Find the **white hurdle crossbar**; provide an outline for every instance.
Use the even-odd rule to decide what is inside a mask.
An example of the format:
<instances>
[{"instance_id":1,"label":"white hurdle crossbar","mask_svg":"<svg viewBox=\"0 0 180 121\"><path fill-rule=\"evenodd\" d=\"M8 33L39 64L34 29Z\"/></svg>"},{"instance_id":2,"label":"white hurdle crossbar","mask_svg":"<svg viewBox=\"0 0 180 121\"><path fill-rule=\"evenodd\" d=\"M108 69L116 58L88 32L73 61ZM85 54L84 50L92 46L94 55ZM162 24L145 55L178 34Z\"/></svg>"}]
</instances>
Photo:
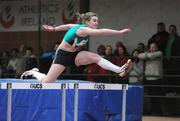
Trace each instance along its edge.
<instances>
[{"instance_id":1,"label":"white hurdle crossbar","mask_svg":"<svg viewBox=\"0 0 180 121\"><path fill-rule=\"evenodd\" d=\"M11 118L12 114L11 116L12 112L12 89L38 89L36 90L43 89L53 89L57 90L58 89L62 90L62 120L60 121L64 121L66 120L65 116L66 118L66 94L67 84L55 83L1 83L1 89L7 89L8 91L8 96L7 111L7 121L11 121L12 120Z\"/></svg>"},{"instance_id":2,"label":"white hurdle crossbar","mask_svg":"<svg viewBox=\"0 0 180 121\"><path fill-rule=\"evenodd\" d=\"M126 121L126 95L127 97L126 92L127 94L126 90L128 90L128 85L126 84L112 84L96 83L78 83L80 84L76 83L70 83L69 85L69 89L73 89L75 90L74 105L74 121L78 121L78 91L79 89L90 90L121 90L123 91L122 100L122 120L120 121Z\"/></svg>"}]
</instances>

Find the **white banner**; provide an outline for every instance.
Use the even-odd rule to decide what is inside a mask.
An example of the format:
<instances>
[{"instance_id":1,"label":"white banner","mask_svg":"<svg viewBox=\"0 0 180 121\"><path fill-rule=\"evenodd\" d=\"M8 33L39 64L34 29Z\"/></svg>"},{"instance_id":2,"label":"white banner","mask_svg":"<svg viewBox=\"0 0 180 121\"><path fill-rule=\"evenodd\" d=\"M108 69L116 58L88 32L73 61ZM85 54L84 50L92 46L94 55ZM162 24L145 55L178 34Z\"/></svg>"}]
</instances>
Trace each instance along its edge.
<instances>
[{"instance_id":1,"label":"white banner","mask_svg":"<svg viewBox=\"0 0 180 121\"><path fill-rule=\"evenodd\" d=\"M41 20L41 24L56 25L72 22L72 24L75 20L75 15L79 10L79 0L41 0L41 7L40 4L39 6L40 0L10 0L8 1L4 0L0 0L0 31L37 31L38 29L39 24L39 20ZM41 14L39 14L40 8L41 10Z\"/></svg>"}]
</instances>

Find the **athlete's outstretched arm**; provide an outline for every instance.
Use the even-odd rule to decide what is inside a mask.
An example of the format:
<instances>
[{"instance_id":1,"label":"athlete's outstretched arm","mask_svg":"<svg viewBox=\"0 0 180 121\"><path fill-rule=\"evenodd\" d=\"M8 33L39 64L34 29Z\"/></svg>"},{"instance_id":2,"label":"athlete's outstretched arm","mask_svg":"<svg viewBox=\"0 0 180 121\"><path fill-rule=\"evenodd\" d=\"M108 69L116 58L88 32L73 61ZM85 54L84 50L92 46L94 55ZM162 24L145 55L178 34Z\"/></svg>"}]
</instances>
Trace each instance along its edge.
<instances>
[{"instance_id":1,"label":"athlete's outstretched arm","mask_svg":"<svg viewBox=\"0 0 180 121\"><path fill-rule=\"evenodd\" d=\"M87 27L82 27L84 28L80 28L77 32L78 35L81 36L85 36L89 35L96 36L101 36L116 35L120 35L125 34L131 31L132 30L128 28L121 30L106 29L94 29Z\"/></svg>"},{"instance_id":2,"label":"athlete's outstretched arm","mask_svg":"<svg viewBox=\"0 0 180 121\"><path fill-rule=\"evenodd\" d=\"M57 31L65 31L75 26L77 24L66 24L58 26L55 27L47 25L42 25L43 29L46 31L52 32Z\"/></svg>"}]
</instances>

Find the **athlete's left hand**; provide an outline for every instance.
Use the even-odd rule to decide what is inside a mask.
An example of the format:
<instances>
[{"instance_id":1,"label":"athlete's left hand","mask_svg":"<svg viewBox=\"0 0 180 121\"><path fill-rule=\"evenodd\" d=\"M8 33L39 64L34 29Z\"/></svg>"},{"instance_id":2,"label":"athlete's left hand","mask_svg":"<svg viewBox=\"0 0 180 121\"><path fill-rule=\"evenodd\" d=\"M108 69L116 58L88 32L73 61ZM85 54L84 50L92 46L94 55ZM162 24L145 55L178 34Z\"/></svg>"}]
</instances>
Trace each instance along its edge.
<instances>
[{"instance_id":1,"label":"athlete's left hand","mask_svg":"<svg viewBox=\"0 0 180 121\"><path fill-rule=\"evenodd\" d=\"M54 27L47 25L42 25L42 26L45 31L49 31L50 32L55 31L55 27Z\"/></svg>"}]
</instances>

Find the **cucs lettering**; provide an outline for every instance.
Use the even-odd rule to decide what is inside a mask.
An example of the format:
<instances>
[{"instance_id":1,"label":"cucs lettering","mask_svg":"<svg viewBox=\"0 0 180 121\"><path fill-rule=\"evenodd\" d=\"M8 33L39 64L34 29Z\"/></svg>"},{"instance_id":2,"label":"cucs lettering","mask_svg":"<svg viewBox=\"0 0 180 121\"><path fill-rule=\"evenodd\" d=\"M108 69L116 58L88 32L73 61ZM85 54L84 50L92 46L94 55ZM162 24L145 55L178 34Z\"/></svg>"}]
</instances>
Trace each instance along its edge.
<instances>
[{"instance_id":1,"label":"cucs lettering","mask_svg":"<svg viewBox=\"0 0 180 121\"><path fill-rule=\"evenodd\" d=\"M30 84L30 88L35 89L42 89L42 84Z\"/></svg>"},{"instance_id":2,"label":"cucs lettering","mask_svg":"<svg viewBox=\"0 0 180 121\"><path fill-rule=\"evenodd\" d=\"M96 84L95 83L94 88L100 90L104 90L105 88L105 84Z\"/></svg>"}]
</instances>

